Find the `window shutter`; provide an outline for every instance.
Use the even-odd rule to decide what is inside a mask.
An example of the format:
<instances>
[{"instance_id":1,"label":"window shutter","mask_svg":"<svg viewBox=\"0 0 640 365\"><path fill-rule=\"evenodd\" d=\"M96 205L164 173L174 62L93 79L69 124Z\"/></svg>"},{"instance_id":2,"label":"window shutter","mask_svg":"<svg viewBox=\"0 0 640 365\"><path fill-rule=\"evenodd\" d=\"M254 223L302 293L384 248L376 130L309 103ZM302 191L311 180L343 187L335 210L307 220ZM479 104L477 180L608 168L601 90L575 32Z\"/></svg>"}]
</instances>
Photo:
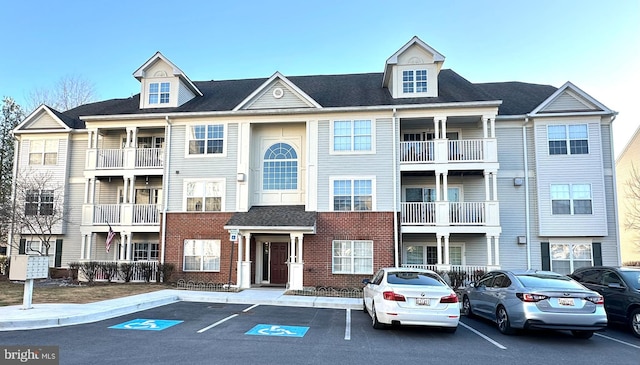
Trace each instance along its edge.
<instances>
[{"instance_id":1,"label":"window shutter","mask_svg":"<svg viewBox=\"0 0 640 365\"><path fill-rule=\"evenodd\" d=\"M23 254L22 255L26 253L26 239L20 239L19 246L19 254Z\"/></svg>"},{"instance_id":2,"label":"window shutter","mask_svg":"<svg viewBox=\"0 0 640 365\"><path fill-rule=\"evenodd\" d=\"M596 266L601 266L602 264L602 260L601 243L599 242L593 242L592 245L593 261L593 265Z\"/></svg>"},{"instance_id":3,"label":"window shutter","mask_svg":"<svg viewBox=\"0 0 640 365\"><path fill-rule=\"evenodd\" d=\"M61 239L56 239L55 252L55 262L54 267L61 267L62 247L63 240Z\"/></svg>"},{"instance_id":4,"label":"window shutter","mask_svg":"<svg viewBox=\"0 0 640 365\"><path fill-rule=\"evenodd\" d=\"M549 242L541 242L541 252L542 270L550 271L550 251Z\"/></svg>"}]
</instances>

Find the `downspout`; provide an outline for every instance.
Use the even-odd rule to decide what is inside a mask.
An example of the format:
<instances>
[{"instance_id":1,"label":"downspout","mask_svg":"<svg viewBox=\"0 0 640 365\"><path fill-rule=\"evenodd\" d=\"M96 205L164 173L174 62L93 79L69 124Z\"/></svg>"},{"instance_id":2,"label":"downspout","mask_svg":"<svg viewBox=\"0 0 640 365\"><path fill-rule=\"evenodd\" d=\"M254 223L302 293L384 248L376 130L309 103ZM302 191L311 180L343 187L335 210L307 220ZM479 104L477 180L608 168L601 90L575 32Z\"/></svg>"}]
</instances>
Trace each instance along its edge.
<instances>
[{"instance_id":1,"label":"downspout","mask_svg":"<svg viewBox=\"0 0 640 365\"><path fill-rule=\"evenodd\" d=\"M397 119L396 114L396 108L393 108L392 126L393 150L392 154L393 160L393 211L394 233L394 259L395 267L399 267L399 248L398 225L398 215L397 202L398 198L397 189L397 160L396 162L397 154L397 150L396 127L396 123Z\"/></svg>"},{"instance_id":2,"label":"downspout","mask_svg":"<svg viewBox=\"0 0 640 365\"><path fill-rule=\"evenodd\" d=\"M616 113L612 117L610 124L610 137L611 155L612 171L613 183L612 185L614 197L613 199L614 205L615 226L616 236L617 258L617 265L622 265L621 258L620 228L619 224L618 203L618 197L616 177L616 166L615 157L613 151L614 142L613 137L613 123L616 118Z\"/></svg>"},{"instance_id":3,"label":"downspout","mask_svg":"<svg viewBox=\"0 0 640 365\"><path fill-rule=\"evenodd\" d=\"M12 254L12 250L14 237L16 202L17 178L18 162L20 158L20 140L14 135L14 156L12 178L12 195L11 193L12 201L12 216L9 235L8 240L7 255L9 258ZM19 255L19 248L18 253Z\"/></svg>"},{"instance_id":4,"label":"downspout","mask_svg":"<svg viewBox=\"0 0 640 365\"><path fill-rule=\"evenodd\" d=\"M531 269L531 238L530 215L530 207L529 184L529 175L528 158L527 139L526 126L529 121L529 117L527 116L524 123L522 128L523 142L523 150L524 172L525 205L525 219L526 231L525 236L527 248L527 269Z\"/></svg>"},{"instance_id":5,"label":"downspout","mask_svg":"<svg viewBox=\"0 0 640 365\"><path fill-rule=\"evenodd\" d=\"M164 264L165 260L166 236L167 214L168 196L169 196L168 192L170 172L170 165L171 139L172 125L169 116L165 116L165 120L167 124L166 141L166 145L164 157L165 162L165 166L163 180L163 192L164 200L162 212L162 236L161 238L162 254L160 258L160 263Z\"/></svg>"}]
</instances>

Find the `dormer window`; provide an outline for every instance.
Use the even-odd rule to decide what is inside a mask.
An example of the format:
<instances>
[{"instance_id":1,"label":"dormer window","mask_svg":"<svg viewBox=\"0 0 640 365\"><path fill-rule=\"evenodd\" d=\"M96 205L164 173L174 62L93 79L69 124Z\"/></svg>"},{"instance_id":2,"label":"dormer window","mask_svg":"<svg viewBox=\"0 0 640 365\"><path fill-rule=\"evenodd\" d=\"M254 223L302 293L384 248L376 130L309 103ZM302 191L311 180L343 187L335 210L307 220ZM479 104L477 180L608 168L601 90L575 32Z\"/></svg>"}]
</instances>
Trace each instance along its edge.
<instances>
[{"instance_id":1,"label":"dormer window","mask_svg":"<svg viewBox=\"0 0 640 365\"><path fill-rule=\"evenodd\" d=\"M403 93L427 93L427 69L421 69L419 70L407 70L403 71Z\"/></svg>"},{"instance_id":2,"label":"dormer window","mask_svg":"<svg viewBox=\"0 0 640 365\"><path fill-rule=\"evenodd\" d=\"M160 83L149 83L149 104L169 104L170 94L170 82L164 82Z\"/></svg>"}]
</instances>

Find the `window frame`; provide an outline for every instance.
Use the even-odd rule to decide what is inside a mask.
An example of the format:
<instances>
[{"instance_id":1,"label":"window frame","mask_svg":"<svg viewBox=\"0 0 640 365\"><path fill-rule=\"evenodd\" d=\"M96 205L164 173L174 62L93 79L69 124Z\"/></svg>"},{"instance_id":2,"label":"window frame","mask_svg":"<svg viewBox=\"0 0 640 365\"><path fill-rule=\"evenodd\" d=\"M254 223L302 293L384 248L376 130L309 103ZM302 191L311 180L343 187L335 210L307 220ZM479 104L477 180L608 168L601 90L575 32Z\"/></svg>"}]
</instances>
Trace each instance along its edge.
<instances>
[{"instance_id":1,"label":"window frame","mask_svg":"<svg viewBox=\"0 0 640 365\"><path fill-rule=\"evenodd\" d=\"M337 212L368 212L377 210L376 203L376 180L375 176L335 176L330 178L330 195L329 197L330 211ZM371 209L362 209L356 210L356 198L354 186L354 181L369 181L371 188ZM347 195L336 195L335 183L339 181L350 181L350 209L338 210L336 208L335 201L336 197ZM356 195L360 197L365 197L368 195Z\"/></svg>"},{"instance_id":2,"label":"window frame","mask_svg":"<svg viewBox=\"0 0 640 365\"><path fill-rule=\"evenodd\" d=\"M593 266L594 259L593 250L593 245L591 241L581 241L574 240L570 241L549 241L549 256L550 270L562 274L567 275L573 272L580 267ZM554 246L568 246L568 250L565 251L569 254L567 258L554 258ZM577 258L574 257L576 246L588 246L590 249L583 251L589 253L589 259ZM569 262L569 269L566 273L562 267L557 267L560 262ZM576 266L577 261L585 264ZM559 254L559 251L555 252Z\"/></svg>"},{"instance_id":3,"label":"window frame","mask_svg":"<svg viewBox=\"0 0 640 365\"><path fill-rule=\"evenodd\" d=\"M403 263L413 265L423 265L428 266L437 265L437 256L436 259L436 263L432 264L428 263L429 259L428 247L435 248L437 251L437 243L433 242L421 243L414 243L408 242L403 245L402 255L403 259ZM449 242L449 259L450 265L466 265L466 261L465 242ZM421 247L422 253L422 263L409 263L408 256L408 250L413 247ZM451 248L460 248L460 264L452 263L452 252ZM442 253L444 256L444 243L442 249Z\"/></svg>"},{"instance_id":4,"label":"window frame","mask_svg":"<svg viewBox=\"0 0 640 365\"><path fill-rule=\"evenodd\" d=\"M593 191L591 183L568 183L566 184L550 184L549 196L551 204L551 215L561 216L562 215L577 215L581 216L586 215L593 215ZM554 206L554 202L559 202L562 201L568 201L569 205L569 213L555 212ZM568 199L554 198L554 193L561 192L556 189L554 192L554 187L568 187ZM576 212L576 201L581 202L588 201L590 202L589 207L590 212ZM575 196L581 193L585 193L588 191L581 191L573 189L579 187L588 187L589 199L581 198L579 199Z\"/></svg>"},{"instance_id":5,"label":"window frame","mask_svg":"<svg viewBox=\"0 0 640 365\"><path fill-rule=\"evenodd\" d=\"M29 165L38 166L56 166L58 163L59 139L36 139L29 142L28 163Z\"/></svg>"},{"instance_id":6,"label":"window frame","mask_svg":"<svg viewBox=\"0 0 640 365\"><path fill-rule=\"evenodd\" d=\"M26 216L50 216L54 215L54 206L55 194L54 190L46 189L31 189L26 191L25 196L24 208Z\"/></svg>"},{"instance_id":7,"label":"window frame","mask_svg":"<svg viewBox=\"0 0 640 365\"><path fill-rule=\"evenodd\" d=\"M300 174L300 161L299 154L294 145L288 142L277 142L268 146L262 156L262 172L261 187L262 191L284 191L293 192L299 190ZM290 158L267 158L267 154L273 153L282 154L279 152L283 145L290 147L287 152L294 156Z\"/></svg>"},{"instance_id":8,"label":"window frame","mask_svg":"<svg viewBox=\"0 0 640 365\"><path fill-rule=\"evenodd\" d=\"M589 144L589 125L586 123L580 123L576 124L549 124L546 126L547 148L547 152L549 156L562 155L587 155L590 153ZM586 137L582 138L572 137L572 127L584 127L585 129ZM551 138L552 133L549 129L563 127L563 133L564 137L560 138ZM563 142L564 149L560 144L552 148L551 144L554 142ZM559 152L551 152L557 149L561 149L565 153ZM582 141L587 145L577 145L577 143ZM581 152L577 150L585 150L585 152Z\"/></svg>"},{"instance_id":9,"label":"window frame","mask_svg":"<svg viewBox=\"0 0 640 365\"><path fill-rule=\"evenodd\" d=\"M374 154L376 149L375 144L376 136L375 132L376 126L376 120L373 118L354 118L352 119L336 119L331 121L330 126L330 154ZM356 126L357 122L369 122L369 133L367 134L359 133L361 134L356 134ZM336 149L336 137L349 138L349 149ZM357 143L356 139L369 137L369 149L354 149ZM336 134L336 123L349 123L349 130L348 134Z\"/></svg>"},{"instance_id":10,"label":"window frame","mask_svg":"<svg viewBox=\"0 0 640 365\"><path fill-rule=\"evenodd\" d=\"M331 253L332 265L332 274L362 275L373 275L374 257L374 244L373 240L333 240L332 243ZM370 252L370 256L356 256L356 251L354 247L356 243L360 243L370 245L366 248ZM345 251L351 251L348 254L336 256L336 244L349 243L350 248ZM346 270L336 270L336 259L349 259L349 268ZM365 260L370 260L370 264L363 270L357 272L355 263L356 259Z\"/></svg>"},{"instance_id":11,"label":"window frame","mask_svg":"<svg viewBox=\"0 0 640 365\"><path fill-rule=\"evenodd\" d=\"M225 210L226 179L222 178L212 178L208 179L183 179L183 212L204 213L224 212ZM206 210L207 206L207 197L212 198L216 198L217 196L206 196L207 190L205 185L209 183L218 184L219 188L220 210ZM189 184L204 184L201 189L203 194L202 197L200 210L189 210L189 198L198 198L195 196L189 196Z\"/></svg>"},{"instance_id":12,"label":"window frame","mask_svg":"<svg viewBox=\"0 0 640 365\"><path fill-rule=\"evenodd\" d=\"M149 82L147 91L148 89L147 104L150 105L165 105L170 104L171 96L171 82L167 81L157 81L155 82ZM153 90L154 86L158 89ZM155 100L152 100L152 97L155 97Z\"/></svg>"},{"instance_id":13,"label":"window frame","mask_svg":"<svg viewBox=\"0 0 640 365\"><path fill-rule=\"evenodd\" d=\"M185 239L183 242L183 247L182 254L183 258L182 265L182 272L221 272L221 240L217 239ZM191 255L187 256L187 244L191 244L192 242L194 246L194 251L198 252L198 247L194 245L209 243L214 245L211 249L218 252L213 252L214 254L217 253L217 256L213 255L207 256L204 255L205 252L204 247L200 247L200 255ZM187 263L187 257L199 257L199 269L186 269ZM205 270L205 257L213 258L215 264L216 262L218 267L210 270ZM217 257L217 262L215 260Z\"/></svg>"},{"instance_id":14,"label":"window frame","mask_svg":"<svg viewBox=\"0 0 640 365\"><path fill-rule=\"evenodd\" d=\"M159 244L156 242L135 242L133 245L133 261L158 261L159 255ZM147 245L147 248L145 250L137 248L142 245ZM138 257L138 253L144 253L144 258ZM154 252L155 254L155 258L152 258Z\"/></svg>"},{"instance_id":15,"label":"window frame","mask_svg":"<svg viewBox=\"0 0 640 365\"><path fill-rule=\"evenodd\" d=\"M426 68L412 68L401 70L401 85L402 95L415 95L419 97L424 94L428 93L429 74L429 70ZM410 75L410 80L405 79Z\"/></svg>"},{"instance_id":16,"label":"window frame","mask_svg":"<svg viewBox=\"0 0 640 365\"><path fill-rule=\"evenodd\" d=\"M207 123L203 124L192 124L186 126L185 137L186 140L185 145L185 157L188 158L221 157L225 157L226 153L227 145L226 141L227 137L227 125L223 123ZM208 143L215 141L221 141L222 145L222 150L219 152L208 152ZM197 142L200 141L204 141L203 152L201 153L192 152L191 146L191 142ZM209 137L209 126L214 127L221 127L222 137ZM204 138L196 138L196 133L194 129L198 127L204 127Z\"/></svg>"}]
</instances>

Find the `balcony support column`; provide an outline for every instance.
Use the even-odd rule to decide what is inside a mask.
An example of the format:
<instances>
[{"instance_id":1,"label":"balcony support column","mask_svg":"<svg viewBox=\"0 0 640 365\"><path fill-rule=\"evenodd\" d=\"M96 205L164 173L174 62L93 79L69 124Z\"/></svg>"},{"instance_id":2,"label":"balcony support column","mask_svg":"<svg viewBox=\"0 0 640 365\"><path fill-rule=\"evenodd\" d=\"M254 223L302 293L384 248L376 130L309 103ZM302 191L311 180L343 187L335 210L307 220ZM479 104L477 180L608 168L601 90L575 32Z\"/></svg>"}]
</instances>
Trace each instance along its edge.
<instances>
[{"instance_id":1,"label":"balcony support column","mask_svg":"<svg viewBox=\"0 0 640 365\"><path fill-rule=\"evenodd\" d=\"M444 202L445 201L449 201L448 192L448 173L443 173L443 190L442 194Z\"/></svg>"},{"instance_id":2,"label":"balcony support column","mask_svg":"<svg viewBox=\"0 0 640 365\"><path fill-rule=\"evenodd\" d=\"M442 240L443 236L442 235L438 235L436 236L437 246L437 263L438 265L442 265L443 264L442 245Z\"/></svg>"},{"instance_id":3,"label":"balcony support column","mask_svg":"<svg viewBox=\"0 0 640 365\"><path fill-rule=\"evenodd\" d=\"M441 188L440 186L441 180L441 175L443 174L437 171L435 172L436 184L436 198L435 196L436 201L440 201L441 200L441 196L440 192Z\"/></svg>"},{"instance_id":4,"label":"balcony support column","mask_svg":"<svg viewBox=\"0 0 640 365\"><path fill-rule=\"evenodd\" d=\"M487 235L486 237L487 247L487 264L488 266L492 266L492 258L491 241L491 236Z\"/></svg>"},{"instance_id":5,"label":"balcony support column","mask_svg":"<svg viewBox=\"0 0 640 365\"><path fill-rule=\"evenodd\" d=\"M499 238L498 236L494 236L494 263L497 267L498 266L500 265L499 254Z\"/></svg>"},{"instance_id":6,"label":"balcony support column","mask_svg":"<svg viewBox=\"0 0 640 365\"><path fill-rule=\"evenodd\" d=\"M491 174L493 179L492 200L494 201L498 201L497 194L498 189L497 188L497 171L492 171Z\"/></svg>"},{"instance_id":7,"label":"balcony support column","mask_svg":"<svg viewBox=\"0 0 640 365\"><path fill-rule=\"evenodd\" d=\"M449 251L449 240L450 236L448 235L444 235L444 263L445 265L449 265L450 264Z\"/></svg>"},{"instance_id":8,"label":"balcony support column","mask_svg":"<svg viewBox=\"0 0 640 365\"><path fill-rule=\"evenodd\" d=\"M490 201L491 199L490 187L490 183L489 178L490 180L490 174L489 172L485 170L483 174L484 174L485 190L485 199L486 201Z\"/></svg>"}]
</instances>

